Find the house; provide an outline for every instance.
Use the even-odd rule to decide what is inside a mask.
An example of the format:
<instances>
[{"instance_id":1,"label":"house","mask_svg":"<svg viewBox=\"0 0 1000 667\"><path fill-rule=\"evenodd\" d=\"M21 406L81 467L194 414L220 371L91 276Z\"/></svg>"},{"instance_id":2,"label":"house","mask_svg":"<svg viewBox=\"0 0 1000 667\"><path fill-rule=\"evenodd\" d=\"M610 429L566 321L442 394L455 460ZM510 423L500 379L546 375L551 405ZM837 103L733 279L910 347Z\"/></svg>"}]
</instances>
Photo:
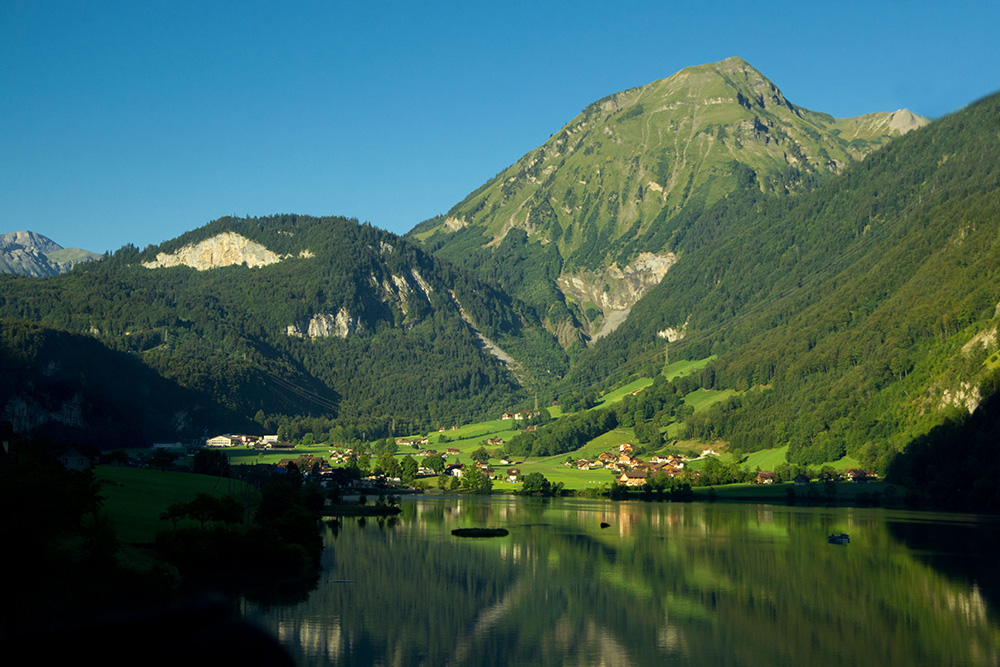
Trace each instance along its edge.
<instances>
[{"instance_id":1,"label":"house","mask_svg":"<svg viewBox=\"0 0 1000 667\"><path fill-rule=\"evenodd\" d=\"M503 412L501 419L504 420L509 420L513 418L513 415L509 413L505 412L504 414Z\"/></svg>"},{"instance_id":2,"label":"house","mask_svg":"<svg viewBox=\"0 0 1000 667\"><path fill-rule=\"evenodd\" d=\"M793 479L794 486L804 486L809 484L810 480L808 476L804 474L800 473Z\"/></svg>"},{"instance_id":3,"label":"house","mask_svg":"<svg viewBox=\"0 0 1000 667\"><path fill-rule=\"evenodd\" d=\"M495 437L497 438L490 438L486 441L488 445L500 445L504 444L504 440L499 437Z\"/></svg>"},{"instance_id":4,"label":"house","mask_svg":"<svg viewBox=\"0 0 1000 667\"><path fill-rule=\"evenodd\" d=\"M451 464L446 466L444 474L451 476L458 477L462 477L464 473L464 464Z\"/></svg>"},{"instance_id":5,"label":"house","mask_svg":"<svg viewBox=\"0 0 1000 667\"><path fill-rule=\"evenodd\" d=\"M618 479L618 483L629 487L641 486L647 482L646 471L626 470L622 474Z\"/></svg>"},{"instance_id":6,"label":"house","mask_svg":"<svg viewBox=\"0 0 1000 667\"><path fill-rule=\"evenodd\" d=\"M85 451L81 447L72 446L59 450L56 454L56 458L67 470L88 470L94 467L97 458L94 453Z\"/></svg>"},{"instance_id":7,"label":"house","mask_svg":"<svg viewBox=\"0 0 1000 667\"><path fill-rule=\"evenodd\" d=\"M633 446L629 443L621 443L619 446L619 454L631 454L633 451Z\"/></svg>"},{"instance_id":8,"label":"house","mask_svg":"<svg viewBox=\"0 0 1000 667\"><path fill-rule=\"evenodd\" d=\"M448 448L447 447L446 452L449 456L452 455L456 455L460 454L460 450L456 448Z\"/></svg>"},{"instance_id":9,"label":"house","mask_svg":"<svg viewBox=\"0 0 1000 667\"><path fill-rule=\"evenodd\" d=\"M233 447L236 443L236 438L228 434L226 435L219 435L207 439L205 445L207 447Z\"/></svg>"},{"instance_id":10,"label":"house","mask_svg":"<svg viewBox=\"0 0 1000 667\"><path fill-rule=\"evenodd\" d=\"M771 484L775 483L776 479L776 474L772 471L761 471L756 474L755 483L762 484Z\"/></svg>"},{"instance_id":11,"label":"house","mask_svg":"<svg viewBox=\"0 0 1000 667\"><path fill-rule=\"evenodd\" d=\"M272 449L291 450L295 448L295 446L293 443L285 441L277 442L272 444Z\"/></svg>"},{"instance_id":12,"label":"house","mask_svg":"<svg viewBox=\"0 0 1000 667\"><path fill-rule=\"evenodd\" d=\"M170 451L180 451L186 449L185 445L179 442L175 442L173 443L154 443L151 449L164 449Z\"/></svg>"},{"instance_id":13,"label":"house","mask_svg":"<svg viewBox=\"0 0 1000 667\"><path fill-rule=\"evenodd\" d=\"M869 478L875 476L861 469L848 469L845 474L851 482L860 483L867 483Z\"/></svg>"},{"instance_id":14,"label":"house","mask_svg":"<svg viewBox=\"0 0 1000 667\"><path fill-rule=\"evenodd\" d=\"M508 468L506 478L508 482L517 482L519 477L521 473L518 468Z\"/></svg>"}]
</instances>

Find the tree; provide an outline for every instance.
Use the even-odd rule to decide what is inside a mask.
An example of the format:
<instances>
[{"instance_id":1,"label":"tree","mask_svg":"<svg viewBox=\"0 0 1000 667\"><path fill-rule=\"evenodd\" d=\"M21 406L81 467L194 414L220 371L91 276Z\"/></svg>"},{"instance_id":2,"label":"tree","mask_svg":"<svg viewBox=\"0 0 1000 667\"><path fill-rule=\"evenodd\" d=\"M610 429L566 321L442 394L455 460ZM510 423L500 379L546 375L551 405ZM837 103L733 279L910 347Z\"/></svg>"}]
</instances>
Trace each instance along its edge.
<instances>
[{"instance_id":1,"label":"tree","mask_svg":"<svg viewBox=\"0 0 1000 667\"><path fill-rule=\"evenodd\" d=\"M196 453L193 459L192 466L192 472L200 474L205 474L220 477L224 477L228 476L230 464L228 456L221 451L207 448L203 448Z\"/></svg>"},{"instance_id":2,"label":"tree","mask_svg":"<svg viewBox=\"0 0 1000 667\"><path fill-rule=\"evenodd\" d=\"M482 495L489 495L492 491L492 480L481 470L477 467L473 466L469 472L463 478L463 482L473 494Z\"/></svg>"},{"instance_id":3,"label":"tree","mask_svg":"<svg viewBox=\"0 0 1000 667\"><path fill-rule=\"evenodd\" d=\"M218 521L227 524L236 524L242 521L244 506L229 494L220 497L204 493L199 493L191 501L184 503L175 503L168 506L167 510L160 515L160 520L171 520L175 528L178 520L184 518L189 518L198 521L203 529L208 521Z\"/></svg>"},{"instance_id":4,"label":"tree","mask_svg":"<svg viewBox=\"0 0 1000 667\"><path fill-rule=\"evenodd\" d=\"M478 462L484 462L488 461L489 457L489 453L484 446L480 446L480 447L474 450L473 451L470 456L473 461Z\"/></svg>"},{"instance_id":5,"label":"tree","mask_svg":"<svg viewBox=\"0 0 1000 667\"><path fill-rule=\"evenodd\" d=\"M416 476L419 466L416 460L410 455L406 455L400 460L399 464L402 480L407 483L412 483Z\"/></svg>"},{"instance_id":6,"label":"tree","mask_svg":"<svg viewBox=\"0 0 1000 667\"><path fill-rule=\"evenodd\" d=\"M151 467L158 468L162 471L165 471L165 468L171 465L178 458L179 454L163 449L156 449L149 458L149 464Z\"/></svg>"},{"instance_id":7,"label":"tree","mask_svg":"<svg viewBox=\"0 0 1000 667\"><path fill-rule=\"evenodd\" d=\"M446 464L444 458L439 454L434 454L434 455L426 457L424 463L425 467L429 468L439 474L443 472Z\"/></svg>"},{"instance_id":8,"label":"tree","mask_svg":"<svg viewBox=\"0 0 1000 667\"><path fill-rule=\"evenodd\" d=\"M552 494L552 488L550 483L544 475L538 472L531 472L525 476L522 487L520 491L520 495L538 495L547 496Z\"/></svg>"}]
</instances>

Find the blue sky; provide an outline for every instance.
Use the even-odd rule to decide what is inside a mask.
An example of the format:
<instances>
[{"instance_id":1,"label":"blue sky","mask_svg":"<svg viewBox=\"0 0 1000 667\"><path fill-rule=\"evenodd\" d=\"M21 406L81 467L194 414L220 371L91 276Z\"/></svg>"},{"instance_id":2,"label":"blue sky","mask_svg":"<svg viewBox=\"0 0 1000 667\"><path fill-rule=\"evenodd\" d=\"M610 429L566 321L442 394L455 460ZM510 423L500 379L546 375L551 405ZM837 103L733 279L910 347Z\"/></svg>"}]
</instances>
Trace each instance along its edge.
<instances>
[{"instance_id":1,"label":"blue sky","mask_svg":"<svg viewBox=\"0 0 1000 667\"><path fill-rule=\"evenodd\" d=\"M669 76L682 68L739 55L772 80L792 103L840 117L904 108L936 118L1000 89L1000 4L991 2L853 1L834 3L638 2L620 6L607 2L298 2L77 1L1 0L0 21L0 233L30 228L64 245L98 251L159 243L222 216L290 213L351 216L399 234L442 212L561 128L589 103L611 93Z\"/></svg>"}]
</instances>

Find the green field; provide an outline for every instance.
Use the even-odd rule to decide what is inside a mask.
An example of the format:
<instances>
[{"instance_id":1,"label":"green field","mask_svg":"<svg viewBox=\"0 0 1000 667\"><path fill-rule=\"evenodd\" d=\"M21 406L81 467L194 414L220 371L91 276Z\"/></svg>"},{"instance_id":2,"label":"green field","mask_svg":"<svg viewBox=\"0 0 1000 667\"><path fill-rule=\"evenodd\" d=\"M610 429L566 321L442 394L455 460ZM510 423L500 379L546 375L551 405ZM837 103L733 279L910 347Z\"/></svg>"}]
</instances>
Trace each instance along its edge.
<instances>
[{"instance_id":1,"label":"green field","mask_svg":"<svg viewBox=\"0 0 1000 667\"><path fill-rule=\"evenodd\" d=\"M161 472L157 470L111 466L98 466L95 470L95 475L101 484L101 495L105 497L104 507L110 516L119 537L124 542L151 542L156 532L167 525L159 520L159 515L172 503L191 501L197 493L207 493L215 495L232 494L249 507L259 502L259 494L255 489L238 480L181 472Z\"/></svg>"},{"instance_id":2,"label":"green field","mask_svg":"<svg viewBox=\"0 0 1000 667\"><path fill-rule=\"evenodd\" d=\"M734 390L718 390L700 389L687 394L684 399L685 404L692 406L697 411L705 409L728 398L736 393Z\"/></svg>"},{"instance_id":3,"label":"green field","mask_svg":"<svg viewBox=\"0 0 1000 667\"><path fill-rule=\"evenodd\" d=\"M609 392L598 399L597 403L592 409L602 408L622 400L626 396L645 388L653 383L653 379L649 378L640 378L628 384Z\"/></svg>"}]
</instances>

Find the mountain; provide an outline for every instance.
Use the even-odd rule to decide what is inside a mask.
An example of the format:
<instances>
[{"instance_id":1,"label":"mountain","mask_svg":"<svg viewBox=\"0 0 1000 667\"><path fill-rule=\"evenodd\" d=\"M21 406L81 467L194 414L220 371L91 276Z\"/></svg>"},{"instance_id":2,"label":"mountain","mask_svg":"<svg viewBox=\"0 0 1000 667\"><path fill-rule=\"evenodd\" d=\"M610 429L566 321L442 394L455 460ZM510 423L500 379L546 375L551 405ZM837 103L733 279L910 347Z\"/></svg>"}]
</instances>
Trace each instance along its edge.
<instances>
[{"instance_id":1,"label":"mountain","mask_svg":"<svg viewBox=\"0 0 1000 667\"><path fill-rule=\"evenodd\" d=\"M736 453L788 445L790 461L802 464L833 460L846 453L861 460L865 466L884 472L913 439L974 410L997 390L1000 359L1000 168L993 156L1000 155L1000 95L995 95L898 139L799 197L770 198L758 191L736 193L687 218L675 242L682 259L635 307L626 323L581 356L568 378L567 387L584 387L635 372L656 373L668 352L671 360L717 356L700 377L702 386L738 392L717 409L695 415L686 426L691 437L726 440Z\"/></svg>"},{"instance_id":2,"label":"mountain","mask_svg":"<svg viewBox=\"0 0 1000 667\"><path fill-rule=\"evenodd\" d=\"M21 231L12 233L0 234L0 273L6 273L36 277L53 276L68 271L76 264L101 258L100 254L75 248L65 249L47 237L30 231Z\"/></svg>"},{"instance_id":3,"label":"mountain","mask_svg":"<svg viewBox=\"0 0 1000 667\"><path fill-rule=\"evenodd\" d=\"M347 219L287 215L244 219L224 218L143 252L128 245L107 258L63 275L42 279L0 275L0 316L90 338L111 350L136 359L165 379L208 398L219 408L273 429L289 416L312 416L316 429L332 429L332 422L357 426L361 435L391 435L393 425L407 433L501 412L528 398L526 389L565 372L567 359L553 337L540 326L529 308L482 281L388 233ZM220 422L214 430L232 430ZM12 410L9 400L0 413Z\"/></svg>"},{"instance_id":4,"label":"mountain","mask_svg":"<svg viewBox=\"0 0 1000 667\"><path fill-rule=\"evenodd\" d=\"M251 420L221 406L211 395L183 387L146 366L136 355L110 349L90 335L74 334L27 322L0 319L0 366L3 370L4 383L0 383L0 419L11 423L17 433L61 444L87 445L104 448L139 446L156 442L189 441L217 428L222 424L235 431L256 427Z\"/></svg>"},{"instance_id":5,"label":"mountain","mask_svg":"<svg viewBox=\"0 0 1000 667\"><path fill-rule=\"evenodd\" d=\"M772 194L802 193L814 188L823 177L840 172L896 137L929 122L905 110L840 120L790 103L773 83L739 57L685 69L670 77L595 101L547 141L462 200L445 215L422 223L408 233L436 254L469 267L531 304L566 346L579 338L579 330L599 339L624 321L631 307L678 262L677 234L684 215L698 212L736 191L751 189Z\"/></svg>"}]
</instances>

